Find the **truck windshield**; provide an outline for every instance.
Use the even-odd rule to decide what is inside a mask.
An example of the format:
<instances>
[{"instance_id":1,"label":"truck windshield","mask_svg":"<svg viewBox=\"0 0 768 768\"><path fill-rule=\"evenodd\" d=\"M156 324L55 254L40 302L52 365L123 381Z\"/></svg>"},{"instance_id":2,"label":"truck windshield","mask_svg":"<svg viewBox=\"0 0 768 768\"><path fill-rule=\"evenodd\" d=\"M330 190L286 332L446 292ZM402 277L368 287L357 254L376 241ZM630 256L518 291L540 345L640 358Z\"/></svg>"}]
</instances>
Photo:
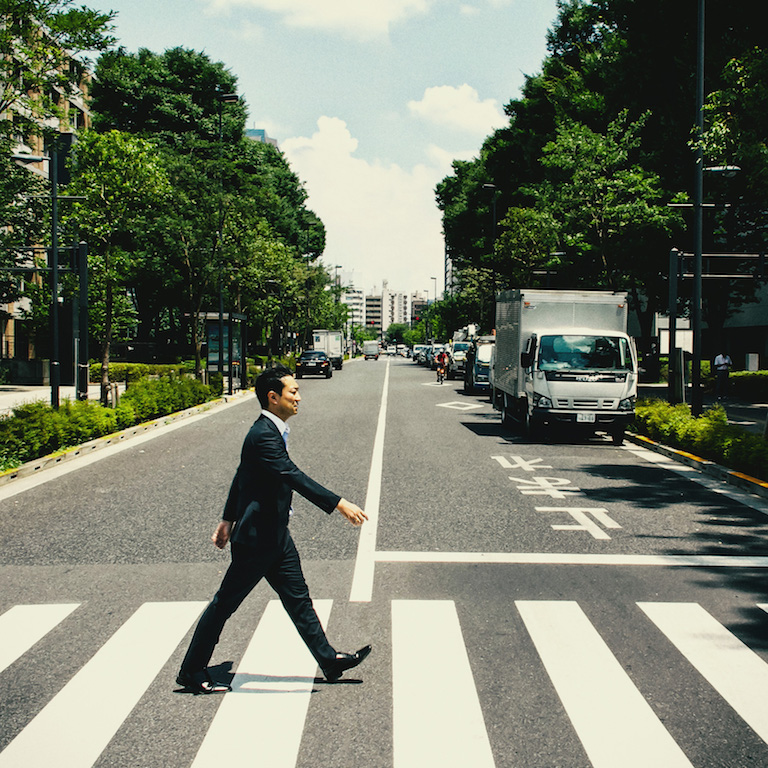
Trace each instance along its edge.
<instances>
[{"instance_id":1,"label":"truck windshield","mask_svg":"<svg viewBox=\"0 0 768 768\"><path fill-rule=\"evenodd\" d=\"M581 335L554 335L540 337L538 363L539 370L631 370L633 365L628 340L620 337Z\"/></svg>"}]
</instances>

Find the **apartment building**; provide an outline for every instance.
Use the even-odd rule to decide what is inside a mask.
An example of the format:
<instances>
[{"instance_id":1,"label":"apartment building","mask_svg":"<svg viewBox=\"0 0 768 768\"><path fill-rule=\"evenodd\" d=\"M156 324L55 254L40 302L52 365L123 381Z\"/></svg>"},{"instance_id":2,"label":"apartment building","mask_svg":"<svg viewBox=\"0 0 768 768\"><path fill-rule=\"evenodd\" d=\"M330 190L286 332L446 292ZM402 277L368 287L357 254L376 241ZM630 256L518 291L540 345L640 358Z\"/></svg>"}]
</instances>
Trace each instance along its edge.
<instances>
[{"instance_id":1,"label":"apartment building","mask_svg":"<svg viewBox=\"0 0 768 768\"><path fill-rule=\"evenodd\" d=\"M56 157L56 167L59 183L66 184L68 180L66 161L67 155L76 140L76 132L90 126L90 114L88 106L88 94L91 77L89 72L78 62L72 59L66 67L68 76L77 81L77 85L70 91L56 87L46 94L55 101L58 114L35 118L30 107L21 101L15 102L0 116L0 120L8 121L11 125L13 145L11 157L16 164L47 182L51 177L51 154L43 139L43 130L56 130L59 135ZM15 361L22 364L35 358L35 351L31 335L23 316L30 304L25 297L15 302L0 305L0 360ZM28 130L30 120L36 124L40 130L32 132ZM34 101L36 92L28 92L27 96ZM31 273L26 279L37 279ZM25 263L33 263L30 257Z\"/></svg>"}]
</instances>

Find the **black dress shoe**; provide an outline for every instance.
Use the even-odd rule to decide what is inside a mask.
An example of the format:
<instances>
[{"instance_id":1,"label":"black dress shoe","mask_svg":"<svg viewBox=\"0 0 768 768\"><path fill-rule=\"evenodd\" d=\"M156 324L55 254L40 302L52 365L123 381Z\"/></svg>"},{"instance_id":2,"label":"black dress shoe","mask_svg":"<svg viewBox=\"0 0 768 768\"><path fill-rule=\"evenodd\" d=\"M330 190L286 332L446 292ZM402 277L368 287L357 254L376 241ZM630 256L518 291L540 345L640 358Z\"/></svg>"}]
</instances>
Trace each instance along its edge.
<instances>
[{"instance_id":1,"label":"black dress shoe","mask_svg":"<svg viewBox=\"0 0 768 768\"><path fill-rule=\"evenodd\" d=\"M342 653L338 653L336 659L327 666L323 668L323 672L326 678L329 682L334 682L339 679L344 672L359 665L370 653L372 649L371 645L368 645L352 654Z\"/></svg>"},{"instance_id":2,"label":"black dress shoe","mask_svg":"<svg viewBox=\"0 0 768 768\"><path fill-rule=\"evenodd\" d=\"M231 686L227 684L213 679L207 669L193 673L180 671L176 679L176 683L184 688L185 691L190 692L196 695L201 694L222 693L232 691Z\"/></svg>"}]
</instances>

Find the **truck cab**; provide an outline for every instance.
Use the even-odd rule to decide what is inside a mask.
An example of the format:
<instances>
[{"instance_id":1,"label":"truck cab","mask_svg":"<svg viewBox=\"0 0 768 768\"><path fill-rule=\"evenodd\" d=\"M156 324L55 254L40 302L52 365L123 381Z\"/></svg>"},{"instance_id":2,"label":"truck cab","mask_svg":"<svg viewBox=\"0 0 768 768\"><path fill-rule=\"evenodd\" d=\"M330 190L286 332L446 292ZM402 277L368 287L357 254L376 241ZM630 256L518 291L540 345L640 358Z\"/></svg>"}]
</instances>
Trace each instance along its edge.
<instances>
[{"instance_id":1,"label":"truck cab","mask_svg":"<svg viewBox=\"0 0 768 768\"><path fill-rule=\"evenodd\" d=\"M506 425L522 424L527 435L532 438L545 427L566 426L589 432L603 431L609 433L616 445L623 442L625 429L634 416L638 377L637 358L634 345L628 334L628 305L626 292L534 289L511 289L498 293L496 304L496 339L491 367L491 398Z\"/></svg>"},{"instance_id":2,"label":"truck cab","mask_svg":"<svg viewBox=\"0 0 768 768\"><path fill-rule=\"evenodd\" d=\"M588 429L608 431L617 445L623 441L624 431L634 414L637 380L637 360L634 346L628 335L612 330L603 331L592 329L564 328L548 330L540 336L532 333L520 362L525 372L525 382L528 428L535 431L544 426L567 424Z\"/></svg>"}]
</instances>

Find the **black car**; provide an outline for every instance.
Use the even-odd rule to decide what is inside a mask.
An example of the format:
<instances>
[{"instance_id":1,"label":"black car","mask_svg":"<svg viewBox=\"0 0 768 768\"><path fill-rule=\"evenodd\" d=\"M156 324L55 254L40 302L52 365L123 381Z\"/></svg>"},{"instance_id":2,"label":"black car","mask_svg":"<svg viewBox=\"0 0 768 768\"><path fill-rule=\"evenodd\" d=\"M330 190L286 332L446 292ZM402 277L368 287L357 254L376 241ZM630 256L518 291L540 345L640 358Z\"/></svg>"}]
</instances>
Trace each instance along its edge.
<instances>
[{"instance_id":1,"label":"black car","mask_svg":"<svg viewBox=\"0 0 768 768\"><path fill-rule=\"evenodd\" d=\"M309 350L302 352L296 363L296 378L302 378L303 375L322 375L327 378L331 378L333 371L331 362L327 355L324 351Z\"/></svg>"}]
</instances>

